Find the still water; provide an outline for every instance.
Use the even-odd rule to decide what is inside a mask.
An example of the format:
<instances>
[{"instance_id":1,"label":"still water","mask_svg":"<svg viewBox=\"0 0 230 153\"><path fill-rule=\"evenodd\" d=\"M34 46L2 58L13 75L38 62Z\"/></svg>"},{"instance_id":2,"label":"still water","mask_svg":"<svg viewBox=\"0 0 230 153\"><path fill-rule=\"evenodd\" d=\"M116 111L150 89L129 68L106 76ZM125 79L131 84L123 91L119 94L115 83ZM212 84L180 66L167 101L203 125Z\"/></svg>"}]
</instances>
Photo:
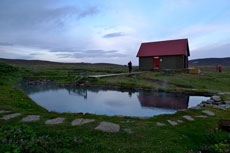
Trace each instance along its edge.
<instances>
[{"instance_id":1,"label":"still water","mask_svg":"<svg viewBox=\"0 0 230 153\"><path fill-rule=\"evenodd\" d=\"M51 84L37 85L28 85L24 84L19 86L25 93L39 105L45 108L49 111L61 112L86 113L90 113L94 114L114 116L115 115L131 116L144 117L148 117L157 115L162 114L170 114L174 113L178 110L185 109L195 106L204 100L208 100L208 97L198 96L190 96L182 94L178 94L162 92L157 92L141 90L140 91L124 90L113 89L93 87L79 87L75 88L65 87L60 87L56 85Z\"/></svg>"}]
</instances>

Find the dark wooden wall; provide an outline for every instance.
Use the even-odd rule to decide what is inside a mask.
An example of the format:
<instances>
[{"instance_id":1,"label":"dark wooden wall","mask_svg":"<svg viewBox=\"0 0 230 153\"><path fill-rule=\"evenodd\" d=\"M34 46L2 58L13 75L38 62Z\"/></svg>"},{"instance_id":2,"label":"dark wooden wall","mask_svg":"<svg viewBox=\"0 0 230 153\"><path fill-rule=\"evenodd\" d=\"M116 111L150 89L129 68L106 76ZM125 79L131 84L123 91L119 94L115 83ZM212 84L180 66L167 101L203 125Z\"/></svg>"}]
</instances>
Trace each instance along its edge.
<instances>
[{"instance_id":1,"label":"dark wooden wall","mask_svg":"<svg viewBox=\"0 0 230 153\"><path fill-rule=\"evenodd\" d=\"M160 59L160 70L167 69L180 69L187 68L187 63L185 62L189 59L185 56L179 55L181 56L163 56L159 57ZM139 57L139 66L140 70L153 70L153 57Z\"/></svg>"}]
</instances>

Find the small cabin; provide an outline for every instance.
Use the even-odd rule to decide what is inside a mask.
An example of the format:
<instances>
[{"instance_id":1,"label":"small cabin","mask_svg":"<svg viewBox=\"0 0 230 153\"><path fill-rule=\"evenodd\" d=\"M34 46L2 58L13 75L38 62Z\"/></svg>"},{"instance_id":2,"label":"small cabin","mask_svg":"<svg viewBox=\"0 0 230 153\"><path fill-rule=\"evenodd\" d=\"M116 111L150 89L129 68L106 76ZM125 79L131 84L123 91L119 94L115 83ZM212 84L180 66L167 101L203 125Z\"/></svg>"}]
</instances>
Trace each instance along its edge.
<instances>
[{"instance_id":1,"label":"small cabin","mask_svg":"<svg viewBox=\"0 0 230 153\"><path fill-rule=\"evenodd\" d=\"M188 41L188 39L180 39L176 40L172 40L162 41L152 42L142 43L139 50L137 54L137 56L139 59L139 69L142 70L154 70L175 69L183 69L188 68L188 56L190 56L189 46Z\"/></svg>"}]
</instances>

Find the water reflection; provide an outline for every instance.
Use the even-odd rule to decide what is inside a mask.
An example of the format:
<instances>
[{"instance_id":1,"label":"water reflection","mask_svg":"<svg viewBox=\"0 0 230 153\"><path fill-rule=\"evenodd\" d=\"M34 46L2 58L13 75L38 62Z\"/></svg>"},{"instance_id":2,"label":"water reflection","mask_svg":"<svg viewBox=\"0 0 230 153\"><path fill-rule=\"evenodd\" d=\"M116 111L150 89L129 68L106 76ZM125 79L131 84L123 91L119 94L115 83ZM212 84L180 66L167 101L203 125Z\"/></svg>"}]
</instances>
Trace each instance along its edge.
<instances>
[{"instance_id":1,"label":"water reflection","mask_svg":"<svg viewBox=\"0 0 230 153\"><path fill-rule=\"evenodd\" d=\"M181 94L180 95L176 94L160 92L154 92L156 93L150 92L139 92L138 98L140 102L143 107L153 107L162 108L178 110L183 109L187 109L188 107L189 100L189 96Z\"/></svg>"},{"instance_id":2,"label":"water reflection","mask_svg":"<svg viewBox=\"0 0 230 153\"><path fill-rule=\"evenodd\" d=\"M37 103L43 107L50 111L63 112L78 112L99 114L106 115L113 115L136 116L152 116L162 114L169 114L174 113L178 110L183 109L194 106L204 100L208 99L208 97L194 96L189 96L181 94L175 94L162 92L142 91L137 91L122 89L123 90L94 87L79 87L75 88L71 87L61 87L53 84L33 85L28 85L24 84L19 86L27 95Z\"/></svg>"}]
</instances>

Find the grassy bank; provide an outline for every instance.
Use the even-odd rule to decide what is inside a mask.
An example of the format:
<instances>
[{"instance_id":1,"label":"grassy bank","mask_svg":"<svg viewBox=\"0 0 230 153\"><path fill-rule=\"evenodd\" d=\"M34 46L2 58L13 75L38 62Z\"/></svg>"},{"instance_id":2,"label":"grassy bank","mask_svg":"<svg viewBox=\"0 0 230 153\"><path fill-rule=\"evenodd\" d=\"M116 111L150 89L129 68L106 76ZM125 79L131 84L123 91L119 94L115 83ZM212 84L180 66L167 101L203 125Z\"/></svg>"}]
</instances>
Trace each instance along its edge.
<instances>
[{"instance_id":1,"label":"grassy bank","mask_svg":"<svg viewBox=\"0 0 230 153\"><path fill-rule=\"evenodd\" d=\"M123 87L128 87L132 88L134 87L139 88L143 88L161 90L168 90L172 91L177 90L183 91L198 92L217 92L230 91L230 68L225 66L223 73L217 73L215 67L200 67L202 73L198 75L193 75L185 73L177 73L167 74L159 72L148 72L131 76L122 76L101 78L93 79L89 79L85 78L77 83L91 85L89 84L104 85L111 85ZM81 65L43 65L27 66L23 66L23 68L30 72L26 77L32 79L48 79L53 81L59 84L71 84L75 78L77 78L80 76L86 76L103 74L120 73L128 72L128 68L126 66L112 65L103 65L83 64ZM138 67L134 67L134 71L138 71Z\"/></svg>"},{"instance_id":2,"label":"grassy bank","mask_svg":"<svg viewBox=\"0 0 230 153\"><path fill-rule=\"evenodd\" d=\"M214 132L218 125L219 120L224 119L230 119L230 110L224 111L211 108L205 108L216 113L215 117L197 118L194 116L203 115L201 110L193 110L181 111L171 115L162 115L147 119L143 119L124 117L111 117L99 115L88 114L84 115L80 114L74 114L49 112L36 104L19 89L11 87L15 84L23 80L24 77L29 78L46 78L58 83L70 83L72 78L76 75L86 72L78 72L79 67L60 66L14 67L6 65L1 65L0 78L0 110L8 110L14 112L19 112L23 115L7 121L0 119L0 138L2 143L0 145L2 152L95 152L138 152L151 152L182 153L191 151L196 152L207 146L205 150L210 153L209 146L214 146L211 150L217 152L223 148L222 141L230 141L229 134L222 131ZM83 83L119 85L119 86L155 88L162 88L161 83L167 80L167 85L163 88L176 89L192 89L218 91L229 91L229 87L225 85L228 80L229 73L227 72L221 74L213 72L206 72L200 76L196 75L180 74L167 75L159 73L148 72L134 77L124 77L106 78L95 80L83 80ZM115 123L121 126L120 132L116 133L106 133L94 129L101 121L105 121ZM95 119L95 122L81 126L71 126L71 121L77 118ZM87 73L91 74L114 73L112 65L105 68L95 68L91 71L87 69ZM66 117L65 123L58 125L45 125L45 120L57 117ZM41 115L41 120L36 122L27 123L21 122L21 118L32 114ZM162 127L156 126L156 122L160 122L167 123L167 120L181 120L184 122L176 126L167 125ZM187 121L181 117L184 115L189 115L194 117L196 121ZM127 67L117 67L116 71L123 72L127 70ZM134 132L129 134L123 130L127 128ZM203 78L199 82L192 83L199 78ZM179 76L183 81L179 82ZM228 98L227 94L222 97ZM205 80L210 77L209 82ZM108 69L111 71L104 71Z\"/></svg>"}]
</instances>

